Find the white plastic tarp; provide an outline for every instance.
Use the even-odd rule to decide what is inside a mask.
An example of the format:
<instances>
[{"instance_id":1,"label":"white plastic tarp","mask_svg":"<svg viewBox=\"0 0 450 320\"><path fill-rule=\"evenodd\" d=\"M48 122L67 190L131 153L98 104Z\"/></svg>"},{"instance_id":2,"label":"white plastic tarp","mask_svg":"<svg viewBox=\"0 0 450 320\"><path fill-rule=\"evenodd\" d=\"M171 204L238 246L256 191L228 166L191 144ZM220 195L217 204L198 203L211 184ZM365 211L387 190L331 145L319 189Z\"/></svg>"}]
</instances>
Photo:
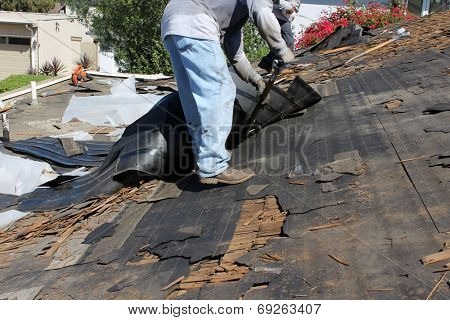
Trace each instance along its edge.
<instances>
[{"instance_id":1,"label":"white plastic tarp","mask_svg":"<svg viewBox=\"0 0 450 320\"><path fill-rule=\"evenodd\" d=\"M49 164L21 158L20 157L7 155L0 152L0 193L3 194L20 196L34 191L39 186L57 178L58 174L53 170Z\"/></svg>"},{"instance_id":2,"label":"white plastic tarp","mask_svg":"<svg viewBox=\"0 0 450 320\"><path fill-rule=\"evenodd\" d=\"M149 112L158 101L162 99L162 96L151 94L144 94L140 95L136 93L135 83L136 81L134 76L133 76L111 88L111 95L101 96L81 97L73 96L62 118L62 122L66 123L74 119L97 126L106 126L117 127L128 126Z\"/></svg>"},{"instance_id":3,"label":"white plastic tarp","mask_svg":"<svg viewBox=\"0 0 450 320\"><path fill-rule=\"evenodd\" d=\"M30 212L26 212L26 213L15 210L12 210L0 213L0 230L1 230L8 227L15 222L21 219L30 214Z\"/></svg>"}]
</instances>

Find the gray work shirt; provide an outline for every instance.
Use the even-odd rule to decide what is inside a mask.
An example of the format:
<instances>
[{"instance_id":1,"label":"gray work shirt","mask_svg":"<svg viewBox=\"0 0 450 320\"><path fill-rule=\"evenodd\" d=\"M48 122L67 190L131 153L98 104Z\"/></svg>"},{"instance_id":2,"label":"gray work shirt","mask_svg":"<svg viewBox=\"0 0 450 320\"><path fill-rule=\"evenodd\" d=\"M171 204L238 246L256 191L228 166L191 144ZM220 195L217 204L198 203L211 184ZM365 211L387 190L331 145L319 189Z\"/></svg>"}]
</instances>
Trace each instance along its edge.
<instances>
[{"instance_id":1,"label":"gray work shirt","mask_svg":"<svg viewBox=\"0 0 450 320\"><path fill-rule=\"evenodd\" d=\"M169 35L176 35L199 39L218 41L223 41L225 52L232 64L247 59L243 51L243 41L242 28L249 19L254 22L263 37L268 43L270 48L276 53L280 55L289 50L281 37L279 26L278 22L273 14L273 4L272 0L171 0L166 8L163 16L161 25L162 33L162 39Z\"/></svg>"}]
</instances>

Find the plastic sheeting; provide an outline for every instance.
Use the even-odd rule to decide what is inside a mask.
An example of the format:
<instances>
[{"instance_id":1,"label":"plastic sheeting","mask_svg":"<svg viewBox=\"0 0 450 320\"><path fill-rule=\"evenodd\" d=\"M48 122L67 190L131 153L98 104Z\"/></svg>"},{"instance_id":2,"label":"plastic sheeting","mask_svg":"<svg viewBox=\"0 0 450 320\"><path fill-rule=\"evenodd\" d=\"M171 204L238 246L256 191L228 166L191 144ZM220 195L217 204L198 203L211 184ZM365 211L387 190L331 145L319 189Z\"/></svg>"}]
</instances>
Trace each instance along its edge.
<instances>
[{"instance_id":1,"label":"plastic sheeting","mask_svg":"<svg viewBox=\"0 0 450 320\"><path fill-rule=\"evenodd\" d=\"M58 174L52 169L50 165L46 163L33 161L14 156L7 155L0 152L0 193L3 194L19 196L33 192L37 187L57 178Z\"/></svg>"},{"instance_id":2,"label":"plastic sheeting","mask_svg":"<svg viewBox=\"0 0 450 320\"><path fill-rule=\"evenodd\" d=\"M30 212L22 212L15 210L11 210L9 211L0 213L0 230L2 230L8 227L15 222L21 219L30 214Z\"/></svg>"},{"instance_id":3,"label":"plastic sheeting","mask_svg":"<svg viewBox=\"0 0 450 320\"><path fill-rule=\"evenodd\" d=\"M62 118L62 122L66 123L72 120L76 119L80 121L86 122L92 125L118 127L128 126L143 116L151 110L157 102L161 100L162 96L151 94L138 95L135 86L136 81L134 76L133 76L111 88L111 95L103 96L79 97L73 96Z\"/></svg>"}]
</instances>

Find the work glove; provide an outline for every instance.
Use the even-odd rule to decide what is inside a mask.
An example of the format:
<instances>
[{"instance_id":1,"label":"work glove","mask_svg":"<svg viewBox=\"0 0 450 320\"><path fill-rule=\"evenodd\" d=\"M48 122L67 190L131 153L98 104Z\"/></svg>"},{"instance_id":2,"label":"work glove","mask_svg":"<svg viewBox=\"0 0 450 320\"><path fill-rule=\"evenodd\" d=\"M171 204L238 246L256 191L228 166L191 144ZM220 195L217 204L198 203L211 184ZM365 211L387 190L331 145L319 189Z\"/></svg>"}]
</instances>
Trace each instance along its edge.
<instances>
[{"instance_id":1,"label":"work glove","mask_svg":"<svg viewBox=\"0 0 450 320\"><path fill-rule=\"evenodd\" d=\"M261 77L257 82L253 84L255 87L257 91L257 98L259 102L260 100L266 87L266 83ZM270 103L270 93L262 102L262 104L266 105Z\"/></svg>"},{"instance_id":2,"label":"work glove","mask_svg":"<svg viewBox=\"0 0 450 320\"><path fill-rule=\"evenodd\" d=\"M287 65L294 61L295 57L294 53L289 49L286 50L282 52L284 53L280 54L280 57L284 64Z\"/></svg>"}]
</instances>

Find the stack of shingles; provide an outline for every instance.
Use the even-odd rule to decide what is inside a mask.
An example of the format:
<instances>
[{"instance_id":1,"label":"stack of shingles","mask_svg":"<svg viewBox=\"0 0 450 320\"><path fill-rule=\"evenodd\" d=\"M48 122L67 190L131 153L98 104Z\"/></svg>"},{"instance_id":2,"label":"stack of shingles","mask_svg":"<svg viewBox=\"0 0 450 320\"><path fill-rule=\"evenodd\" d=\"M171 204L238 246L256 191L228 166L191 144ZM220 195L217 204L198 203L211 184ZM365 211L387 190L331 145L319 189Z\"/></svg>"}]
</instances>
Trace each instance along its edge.
<instances>
[{"instance_id":1,"label":"stack of shingles","mask_svg":"<svg viewBox=\"0 0 450 320\"><path fill-rule=\"evenodd\" d=\"M193 289L202 287L205 283L215 283L235 281L241 279L246 273L250 271L248 267L236 264L236 260L250 251L265 246L268 240L278 237L281 233L284 222L286 218L286 214L280 211L277 199L272 196L262 199L244 201L240 218L233 237L226 254L220 259L209 260L200 262L192 266L190 275L180 281L177 290L180 291Z\"/></svg>"}]
</instances>

